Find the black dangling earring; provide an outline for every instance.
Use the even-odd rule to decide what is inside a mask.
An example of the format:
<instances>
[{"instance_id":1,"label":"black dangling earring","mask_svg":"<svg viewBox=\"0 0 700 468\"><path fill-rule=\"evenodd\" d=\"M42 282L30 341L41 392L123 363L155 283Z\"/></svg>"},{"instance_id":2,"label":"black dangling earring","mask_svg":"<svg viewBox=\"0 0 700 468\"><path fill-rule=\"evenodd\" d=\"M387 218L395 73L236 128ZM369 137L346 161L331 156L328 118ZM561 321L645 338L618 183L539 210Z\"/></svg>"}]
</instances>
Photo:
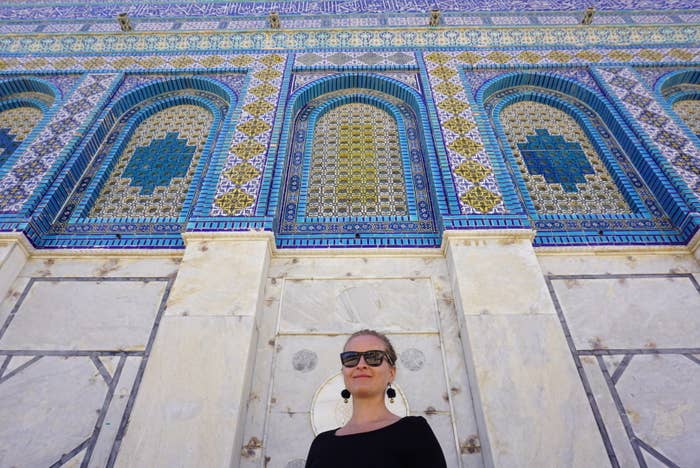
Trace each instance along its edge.
<instances>
[{"instance_id":1,"label":"black dangling earring","mask_svg":"<svg viewBox=\"0 0 700 468\"><path fill-rule=\"evenodd\" d=\"M343 389L341 392L341 396L344 400L344 403L347 404L350 397L351 397L351 393L346 389Z\"/></svg>"},{"instance_id":2,"label":"black dangling earring","mask_svg":"<svg viewBox=\"0 0 700 468\"><path fill-rule=\"evenodd\" d=\"M390 382L389 384L386 393L390 400L390 403L394 404L394 400L396 396L396 392L392 387Z\"/></svg>"}]
</instances>

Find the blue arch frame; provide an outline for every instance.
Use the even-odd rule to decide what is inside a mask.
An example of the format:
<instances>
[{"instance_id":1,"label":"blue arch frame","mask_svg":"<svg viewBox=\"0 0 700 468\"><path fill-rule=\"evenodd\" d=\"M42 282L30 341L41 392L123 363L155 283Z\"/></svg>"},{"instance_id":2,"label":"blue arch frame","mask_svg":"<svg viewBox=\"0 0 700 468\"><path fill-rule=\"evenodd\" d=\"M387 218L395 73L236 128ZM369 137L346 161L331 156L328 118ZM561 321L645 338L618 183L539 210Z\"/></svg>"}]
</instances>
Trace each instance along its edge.
<instances>
[{"instance_id":1,"label":"blue arch frame","mask_svg":"<svg viewBox=\"0 0 700 468\"><path fill-rule=\"evenodd\" d=\"M673 110L673 104L679 101L686 100L700 100L700 90L693 90L679 91L669 94L669 89L675 86L683 84L691 84L700 86L700 69L692 69L688 70L678 70L667 74L661 77L657 82L654 87L658 97L661 97L660 102L666 111L683 130L688 138L692 141L695 146L700 150L700 137L693 132L688 126L686 122Z\"/></svg>"},{"instance_id":2,"label":"blue arch frame","mask_svg":"<svg viewBox=\"0 0 700 468\"><path fill-rule=\"evenodd\" d=\"M399 142L401 149L401 154L407 154L408 150L404 120L399 110L393 104L378 97L356 93L340 96L330 99L314 110L308 118L309 123L307 129L306 147L303 173L308 176L311 161L309 157L316 123L325 113L350 102L358 102L372 105L386 112L393 117L397 125ZM415 198L410 191L413 185L413 181L409 163L402 157L402 162L404 173L405 184L407 188L409 212L418 212L415 203ZM305 212L306 201L305 197L300 199L297 221L301 221ZM308 177L302 177L300 194L306 195L308 188ZM316 218L305 218L315 222Z\"/></svg>"},{"instance_id":3,"label":"blue arch frame","mask_svg":"<svg viewBox=\"0 0 700 468\"><path fill-rule=\"evenodd\" d=\"M625 180L625 176L615 159L597 131L593 131L593 124L586 115L569 103L558 97L531 91L526 91L503 99L493 108L493 116L494 124L501 136L505 134L500 117L501 111L509 105L524 101L530 101L548 105L569 115L583 130L618 187L632 210L637 213L645 210L643 202L634 190L629 182ZM518 171L513 171L513 175L524 199L527 212L542 219L553 218L558 218L561 216L549 214L537 214L523 179ZM579 217L592 219L618 217L621 215L589 214L583 214ZM511 167L515 167L516 159L510 148L506 146L504 150Z\"/></svg>"},{"instance_id":4,"label":"blue arch frame","mask_svg":"<svg viewBox=\"0 0 700 468\"><path fill-rule=\"evenodd\" d=\"M132 115L124 126L125 130L120 133L98 171L92 179L86 191L89 195L83 198L71 216L71 221L76 222L82 219L92 222L106 220L102 218L89 218L88 214L98 196L111 173L117 161L139 125L148 118L157 113L174 106L187 104L197 106L207 110L212 113L215 122L220 121L222 117L219 109L206 99L194 96L183 95L166 98L151 104ZM181 212L186 213L191 211L191 203L198 185L195 181L200 181L205 162L203 158L197 166L193 183L188 190L187 200ZM206 141L202 152L205 156L213 143L216 128L213 124ZM177 222L184 222L187 218L187 214L182 214L177 218ZM144 217L145 220L151 217Z\"/></svg>"},{"instance_id":5,"label":"blue arch frame","mask_svg":"<svg viewBox=\"0 0 700 468\"><path fill-rule=\"evenodd\" d=\"M354 88L375 90L390 95L407 103L412 109L418 121L431 184L434 190L433 199L440 213L446 213L449 196L456 197L453 186L449 170L445 171L449 166L447 160L439 160L432 137L432 130L430 126L426 105L418 92L409 86L395 79L371 73L354 73L334 75L310 82L300 88L290 96L285 112L285 118L282 128L282 135L276 157L269 160L265 172L271 175L268 179L272 181L270 193L262 193L258 203L258 215L276 216L277 212L289 141L291 125L299 110L312 100L326 93Z\"/></svg>"},{"instance_id":6,"label":"blue arch frame","mask_svg":"<svg viewBox=\"0 0 700 468\"><path fill-rule=\"evenodd\" d=\"M647 203L643 203L639 214L622 216L631 218L632 226L620 230L612 229L613 225L607 221L585 220L585 215L567 215L561 217L562 222L536 222L535 226L540 230L535 239L535 245L564 245L633 243L638 244L661 243L683 244L687 239L687 206L664 171L638 140L639 138L601 93L583 84L566 77L544 72L512 72L493 78L482 85L476 93L476 103L483 108L490 97L496 93L511 88L525 87L538 88L542 92L552 91L576 99L594 112L615 138L627 158L649 188L653 197L659 203L670 219L668 229L654 229ZM489 124L485 130L486 140L497 155L501 153L492 130ZM494 164L500 172L498 181L508 183L510 176L503 165ZM571 231L565 227L572 223L568 219L577 220L578 228ZM597 218L603 220L609 216Z\"/></svg>"},{"instance_id":7,"label":"blue arch frame","mask_svg":"<svg viewBox=\"0 0 700 468\"><path fill-rule=\"evenodd\" d=\"M42 117L22 143L16 149L13 153L0 167L0 179L6 176L17 160L22 155L26 149L40 133L48 123L54 114L60 106L62 94L56 85L47 81L31 77L18 77L0 81L0 96L11 96L14 94L29 92L34 92L43 94L51 98L51 104L49 105L40 100L26 97L11 99L3 102L0 111L7 110L13 108L26 106L36 108L42 111Z\"/></svg>"},{"instance_id":8,"label":"blue arch frame","mask_svg":"<svg viewBox=\"0 0 700 468\"><path fill-rule=\"evenodd\" d=\"M433 214L438 236L442 229L441 212L446 212L449 189L454 190L449 171L444 172L449 166L446 161L440 161L436 152L425 103L418 92L400 81L387 77L370 73L349 73L329 76L306 84L291 95L286 107L281 139L277 151L276 158L269 160L265 172L268 176L264 179L271 181L269 190L263 187L258 204L257 215L262 216L269 216L273 218L273 230L278 231L277 223L285 175L285 168L289 161L291 144L291 130L300 111L313 100L326 94L345 90L356 89L360 91L351 95L360 100L361 90L375 91L383 93L404 102L415 116L419 140L424 156L424 163L429 183ZM399 112L393 104L386 102L379 107L389 111L399 124L403 122ZM331 109L327 106L339 105L343 102L349 102L350 96L330 97L329 103L324 103L321 107ZM396 234L397 239L389 239L386 245L411 246L413 240L402 243L400 234ZM367 103L377 105L382 99L365 95L361 97L367 99ZM431 241L430 245L439 245L439 241ZM313 127L309 126L306 132L313 131ZM313 113L318 118L318 109ZM383 235L386 239L392 236Z\"/></svg>"},{"instance_id":9,"label":"blue arch frame","mask_svg":"<svg viewBox=\"0 0 700 468\"><path fill-rule=\"evenodd\" d=\"M44 247L73 247L88 246L180 248L184 245L180 234L185 230L187 220L195 209L195 197L213 160L221 156L225 146L220 137L224 131L224 123L229 121L238 100L236 93L214 79L197 76L168 78L143 84L126 93L102 113L93 128L53 183L45 199L49 200L37 218L40 228L33 233L33 242ZM186 103L200 106L212 112L214 119L200 160L181 215L177 219L140 217L136 218L89 218L85 217L116 161L116 157L138 124L153 113L181 103ZM127 123L118 135L113 135L110 149L95 178L83 186L81 179L116 124L130 112ZM194 95L166 96L170 93L190 89L217 95L225 104L225 111L221 110L207 98ZM76 185L81 193L86 193L79 203L66 205ZM51 225L61 219L67 223L65 232L55 230ZM147 100L153 101L140 110L133 109ZM91 225L99 225L105 228L91 230ZM75 235L82 232L86 235Z\"/></svg>"}]
</instances>

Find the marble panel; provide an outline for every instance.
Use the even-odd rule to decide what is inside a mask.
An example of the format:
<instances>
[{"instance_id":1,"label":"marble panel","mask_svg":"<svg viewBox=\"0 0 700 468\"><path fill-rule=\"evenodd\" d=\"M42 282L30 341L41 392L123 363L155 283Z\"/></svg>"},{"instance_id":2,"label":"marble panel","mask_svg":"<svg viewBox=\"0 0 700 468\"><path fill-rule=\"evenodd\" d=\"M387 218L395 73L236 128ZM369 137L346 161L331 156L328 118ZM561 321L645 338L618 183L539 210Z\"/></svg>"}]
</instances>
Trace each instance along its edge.
<instances>
[{"instance_id":1,"label":"marble panel","mask_svg":"<svg viewBox=\"0 0 700 468\"><path fill-rule=\"evenodd\" d=\"M311 411L311 405L315 393L324 382L341 371L339 355L348 335L326 336L294 335L296 336L278 336L276 342L276 351L270 411L274 413L307 413Z\"/></svg>"},{"instance_id":2,"label":"marble panel","mask_svg":"<svg viewBox=\"0 0 700 468\"><path fill-rule=\"evenodd\" d=\"M595 357L591 356L581 356L581 363L584 370L603 422L608 434L612 448L620 465L624 467L637 465L637 460L624 427L616 406L599 365ZM618 361L622 356L612 356Z\"/></svg>"},{"instance_id":3,"label":"marble panel","mask_svg":"<svg viewBox=\"0 0 700 468\"><path fill-rule=\"evenodd\" d=\"M96 468L108 466L108 460L121 423L122 417L130 396L142 358L138 357L126 357L119 380L114 391L111 403L108 409L92 453L88 466ZM101 358L107 371L113 376L117 364L118 358L114 357Z\"/></svg>"},{"instance_id":4,"label":"marble panel","mask_svg":"<svg viewBox=\"0 0 700 468\"><path fill-rule=\"evenodd\" d=\"M265 234L248 240L224 239L192 239L187 241L187 248L168 302L166 316L186 315L215 316L255 315L260 305L264 280L269 262L269 236Z\"/></svg>"},{"instance_id":5,"label":"marble panel","mask_svg":"<svg viewBox=\"0 0 700 468\"><path fill-rule=\"evenodd\" d=\"M0 384L0 466L49 466L59 461L64 453L69 453L91 436L107 391L107 386L88 357L45 356Z\"/></svg>"},{"instance_id":6,"label":"marble panel","mask_svg":"<svg viewBox=\"0 0 700 468\"><path fill-rule=\"evenodd\" d=\"M140 258L128 257L104 257L84 253L71 258L33 258L29 260L21 273L22 276L47 278L56 277L94 277L99 278L122 277L169 277L176 275L180 260L180 255L166 254L165 258L149 258L145 256Z\"/></svg>"},{"instance_id":7,"label":"marble panel","mask_svg":"<svg viewBox=\"0 0 700 468\"><path fill-rule=\"evenodd\" d=\"M264 457L267 461L266 468L303 468L309 449L314 437L309 413L272 413L269 418L268 435L264 442Z\"/></svg>"},{"instance_id":8,"label":"marble panel","mask_svg":"<svg viewBox=\"0 0 700 468\"><path fill-rule=\"evenodd\" d=\"M243 430L242 443L246 444L252 440L263 440L265 432L266 419L269 409L273 364L275 357L277 320L279 308L279 301L283 283L274 279L267 279L265 286L263 304L261 311L256 317L257 339L253 348L255 355L255 364L251 379L251 386L247 401L246 421ZM258 468L260 464L261 448L250 448L241 448L240 468Z\"/></svg>"},{"instance_id":9,"label":"marble panel","mask_svg":"<svg viewBox=\"0 0 700 468\"><path fill-rule=\"evenodd\" d=\"M700 295L688 277L669 277L656 278L632 277L553 280L553 284L577 349L606 348L638 348L698 347L700 343Z\"/></svg>"},{"instance_id":10,"label":"marble panel","mask_svg":"<svg viewBox=\"0 0 700 468\"><path fill-rule=\"evenodd\" d=\"M455 298L458 303L457 309L466 315L537 314L555 314L540 267L531 244L530 240L504 237L498 238L480 238L478 233L471 239L450 238L447 256Z\"/></svg>"},{"instance_id":11,"label":"marble panel","mask_svg":"<svg viewBox=\"0 0 700 468\"><path fill-rule=\"evenodd\" d=\"M4 335L0 339L0 347L8 349L77 350L112 349L137 351L144 350L163 296L167 283L163 281L94 281L60 280L56 281L35 281L30 284L28 292L21 303Z\"/></svg>"},{"instance_id":12,"label":"marble panel","mask_svg":"<svg viewBox=\"0 0 700 468\"><path fill-rule=\"evenodd\" d=\"M462 335L471 370L472 388L479 388L475 399L477 415L486 434L481 434L481 441L487 465L502 466L559 466L576 467L607 466L609 462L587 399L582 387L558 320L554 315L515 314L511 315L465 315L466 332Z\"/></svg>"},{"instance_id":13,"label":"marble panel","mask_svg":"<svg viewBox=\"0 0 700 468\"><path fill-rule=\"evenodd\" d=\"M405 331L418 332L437 332L434 294L430 280L426 278L366 279L313 279L286 279L282 299L282 311L280 321L280 331L286 333L351 333L361 328L374 328L389 332Z\"/></svg>"},{"instance_id":14,"label":"marble panel","mask_svg":"<svg viewBox=\"0 0 700 468\"><path fill-rule=\"evenodd\" d=\"M276 279L287 278L303 279L318 278L408 278L427 277L436 274L446 275L445 258L437 252L431 250L429 254L419 255L415 250L407 249L392 249L390 253L380 256L365 255L359 254L355 255L301 256L284 257L276 258L270 265L269 276Z\"/></svg>"},{"instance_id":15,"label":"marble panel","mask_svg":"<svg viewBox=\"0 0 700 468\"><path fill-rule=\"evenodd\" d=\"M665 273L674 274L700 272L700 263L690 255L686 253L674 253L634 252L630 253L608 252L597 252L593 253L589 251L558 253L549 253L545 250L537 251L537 256L543 271L548 275L614 274L652 274Z\"/></svg>"},{"instance_id":16,"label":"marble panel","mask_svg":"<svg viewBox=\"0 0 700 468\"><path fill-rule=\"evenodd\" d=\"M677 465L685 467L700 466L700 451L689 448L697 446L700 429L700 365L681 355L635 355L620 378L616 386L636 436L671 460Z\"/></svg>"},{"instance_id":17,"label":"marble panel","mask_svg":"<svg viewBox=\"0 0 700 468\"><path fill-rule=\"evenodd\" d=\"M244 411L245 401L242 397L248 392L250 345L254 338L254 318L240 316L236 317L163 317L130 419L130 423L118 456L116 466L128 467L135 466L163 467L182 466L236 466L240 451L236 437L240 417Z\"/></svg>"}]
</instances>

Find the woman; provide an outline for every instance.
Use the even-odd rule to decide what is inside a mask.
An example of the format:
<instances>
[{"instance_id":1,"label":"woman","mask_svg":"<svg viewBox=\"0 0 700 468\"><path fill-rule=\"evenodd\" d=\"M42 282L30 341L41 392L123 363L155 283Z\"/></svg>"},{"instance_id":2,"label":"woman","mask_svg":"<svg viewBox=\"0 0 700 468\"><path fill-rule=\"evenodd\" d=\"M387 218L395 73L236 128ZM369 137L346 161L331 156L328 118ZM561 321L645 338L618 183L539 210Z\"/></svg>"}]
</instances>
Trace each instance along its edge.
<instances>
[{"instance_id":1,"label":"woman","mask_svg":"<svg viewBox=\"0 0 700 468\"><path fill-rule=\"evenodd\" d=\"M402 418L390 412L385 405L385 391L391 399L396 395L391 385L396 375L396 352L386 336L373 330L361 330L350 336L345 345L341 358L343 376L346 388L341 394L346 400L352 396L353 406L352 417L343 427L319 434L312 443L306 462L306 468L442 468L447 466L440 445L424 417L409 416Z\"/></svg>"}]
</instances>

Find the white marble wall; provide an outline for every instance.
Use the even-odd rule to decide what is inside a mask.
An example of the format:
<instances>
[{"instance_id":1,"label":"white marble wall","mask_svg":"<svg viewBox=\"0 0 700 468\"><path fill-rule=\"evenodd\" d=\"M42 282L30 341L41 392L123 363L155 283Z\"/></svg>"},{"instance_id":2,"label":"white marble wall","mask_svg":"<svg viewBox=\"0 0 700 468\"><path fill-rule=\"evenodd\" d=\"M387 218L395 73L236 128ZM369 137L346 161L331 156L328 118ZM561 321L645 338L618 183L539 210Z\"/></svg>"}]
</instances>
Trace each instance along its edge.
<instances>
[{"instance_id":1,"label":"white marble wall","mask_svg":"<svg viewBox=\"0 0 700 468\"><path fill-rule=\"evenodd\" d=\"M570 255L541 253L539 260L547 275L560 319L570 334L569 344L574 358L582 369L581 379L591 395L592 411L603 430L602 434L609 456L622 466L700 466L700 452L696 450L700 428L700 318L700 267L691 254L659 255L633 251L624 254Z\"/></svg>"},{"instance_id":2,"label":"white marble wall","mask_svg":"<svg viewBox=\"0 0 700 468\"><path fill-rule=\"evenodd\" d=\"M442 444L449 466L481 467L483 462L480 452L471 448L468 442L479 440L459 337L459 326L453 303L444 258L437 251L423 256L406 251L385 256L375 254L292 256L284 255L272 260L264 297L256 365L249 403L241 467L291 467L302 466L314 434L312 427L312 412L344 411L338 389L335 405L314 405L314 395L329 380L340 372L339 353L349 334L363 328L373 328L387 333L399 354L397 386L405 397L410 413L425 416ZM327 429L339 426L331 417L332 424Z\"/></svg>"},{"instance_id":3,"label":"white marble wall","mask_svg":"<svg viewBox=\"0 0 700 468\"><path fill-rule=\"evenodd\" d=\"M85 257L75 258L66 256L55 258L34 258L26 262L10 284L0 307L0 439L0 466L48 466L59 463L69 466L105 467L116 453L126 420L125 413L131 404L146 363L148 347L163 309L165 295L177 266L177 258L142 259Z\"/></svg>"},{"instance_id":4,"label":"white marble wall","mask_svg":"<svg viewBox=\"0 0 700 468\"><path fill-rule=\"evenodd\" d=\"M528 235L482 232L447 235L445 250L325 251L274 251L268 234L192 235L185 252L164 253L38 252L12 239L0 243L0 288L5 288L0 319L0 466L43 466L58 462L71 466L167 466L301 467L313 435L312 416L348 409L340 402L315 400L317 393L340 371L337 355L348 334L364 326L388 332L399 353L397 386L411 414L425 415L439 438L451 467L512 466L625 466L700 465L696 447L700 430L700 314L700 265L690 250L533 250Z\"/></svg>"}]
</instances>

